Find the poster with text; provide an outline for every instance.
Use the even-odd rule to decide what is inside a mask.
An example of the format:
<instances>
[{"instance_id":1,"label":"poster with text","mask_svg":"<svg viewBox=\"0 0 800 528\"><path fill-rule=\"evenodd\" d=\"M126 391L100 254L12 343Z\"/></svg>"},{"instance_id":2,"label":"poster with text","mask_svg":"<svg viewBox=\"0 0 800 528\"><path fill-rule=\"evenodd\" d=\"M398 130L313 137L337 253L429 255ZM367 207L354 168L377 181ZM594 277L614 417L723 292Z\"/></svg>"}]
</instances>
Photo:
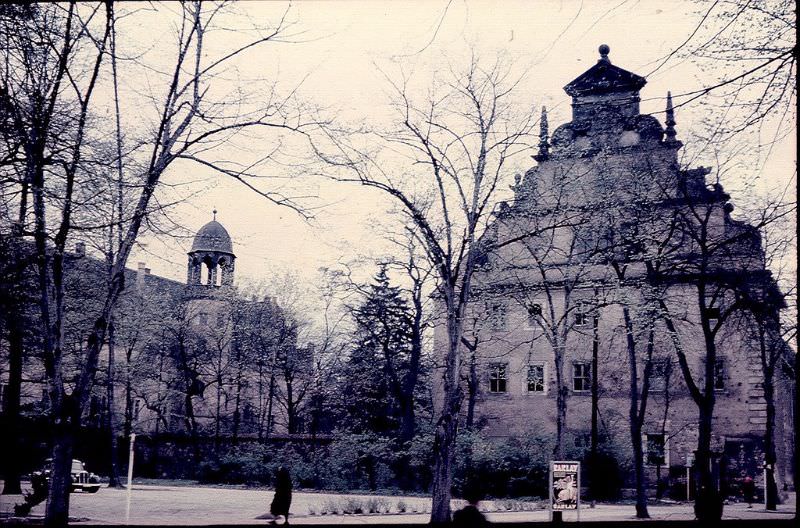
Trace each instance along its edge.
<instances>
[{"instance_id":1,"label":"poster with text","mask_svg":"<svg viewBox=\"0 0 800 528\"><path fill-rule=\"evenodd\" d=\"M550 482L551 508L554 510L574 510L578 508L579 500L579 473L580 463L575 461L551 461Z\"/></svg>"}]
</instances>

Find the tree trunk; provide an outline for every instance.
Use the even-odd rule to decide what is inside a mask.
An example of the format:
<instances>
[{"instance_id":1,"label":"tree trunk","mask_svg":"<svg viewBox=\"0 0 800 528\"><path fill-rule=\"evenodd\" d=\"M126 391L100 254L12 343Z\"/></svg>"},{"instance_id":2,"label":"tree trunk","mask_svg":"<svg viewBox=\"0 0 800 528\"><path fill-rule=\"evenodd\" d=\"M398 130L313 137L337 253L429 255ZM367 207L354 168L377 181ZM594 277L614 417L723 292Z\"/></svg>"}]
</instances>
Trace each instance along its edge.
<instances>
[{"instance_id":1,"label":"tree trunk","mask_svg":"<svg viewBox=\"0 0 800 528\"><path fill-rule=\"evenodd\" d=\"M556 444L553 451L553 456L560 461L564 456L564 432L566 420L566 415L568 388L564 382L563 362L564 358L564 349L559 345L554 346L555 356L554 360L556 373Z\"/></svg>"},{"instance_id":2,"label":"tree trunk","mask_svg":"<svg viewBox=\"0 0 800 528\"><path fill-rule=\"evenodd\" d=\"M216 406L214 424L214 442L215 450L218 451L220 447L220 431L221 411L220 407L221 405L222 377L218 375L217 379L216 396Z\"/></svg>"},{"instance_id":3,"label":"tree trunk","mask_svg":"<svg viewBox=\"0 0 800 528\"><path fill-rule=\"evenodd\" d=\"M776 510L778 501L778 490L775 475L775 465L777 460L775 442L775 417L776 413L774 399L774 387L772 374L764 378L763 388L766 402L766 407L767 420L765 428L764 441L766 472L766 481L765 485L766 501L766 510Z\"/></svg>"},{"instance_id":4,"label":"tree trunk","mask_svg":"<svg viewBox=\"0 0 800 528\"><path fill-rule=\"evenodd\" d=\"M287 379L286 382L286 401L287 423L288 434L292 434L296 433L296 412L293 397L293 390L292 381Z\"/></svg>"},{"instance_id":5,"label":"tree trunk","mask_svg":"<svg viewBox=\"0 0 800 528\"><path fill-rule=\"evenodd\" d=\"M273 411L275 391L275 387L276 381L274 371L270 374L269 390L268 394L267 411L266 437L271 436L273 427Z\"/></svg>"},{"instance_id":6,"label":"tree trunk","mask_svg":"<svg viewBox=\"0 0 800 528\"><path fill-rule=\"evenodd\" d=\"M461 318L451 305L448 309L448 349L445 361L443 375L443 399L441 413L437 421L434 440L434 463L432 485L432 497L431 524L442 524L450 522L450 510L452 479L452 469L455 452L455 446L462 395L460 388L460 352L459 348L461 341Z\"/></svg>"},{"instance_id":7,"label":"tree trunk","mask_svg":"<svg viewBox=\"0 0 800 528\"><path fill-rule=\"evenodd\" d=\"M132 432L133 422L133 395L131 369L132 351L131 349L126 349L126 368L125 391L125 419L123 432L124 438L129 438Z\"/></svg>"},{"instance_id":8,"label":"tree trunk","mask_svg":"<svg viewBox=\"0 0 800 528\"><path fill-rule=\"evenodd\" d=\"M628 354L629 372L629 416L631 440L634 457L636 493L636 518L650 518L647 506L646 486L642 440L642 428L645 418L648 369L646 365L641 398L641 411L639 399L638 366L633 322L631 318L630 310L627 305L623 305L623 317L626 333L626 346Z\"/></svg>"},{"instance_id":9,"label":"tree trunk","mask_svg":"<svg viewBox=\"0 0 800 528\"><path fill-rule=\"evenodd\" d=\"M475 411L478 389L477 360L474 352L470 355L469 378L467 385L468 395L466 421L466 429L471 430L475 427L474 420Z\"/></svg>"},{"instance_id":10,"label":"tree trunk","mask_svg":"<svg viewBox=\"0 0 800 528\"><path fill-rule=\"evenodd\" d=\"M238 374L236 383L235 406L233 415L232 434L232 444L237 446L241 419L240 406L241 408L241 390L242 388L241 373Z\"/></svg>"},{"instance_id":11,"label":"tree trunk","mask_svg":"<svg viewBox=\"0 0 800 528\"><path fill-rule=\"evenodd\" d=\"M53 441L51 475L45 515L45 528L62 528L68 526L69 503L72 479L71 472L75 438L79 427L79 412L70 408L76 406L71 397L64 396L63 401L53 408Z\"/></svg>"},{"instance_id":12,"label":"tree trunk","mask_svg":"<svg viewBox=\"0 0 800 528\"><path fill-rule=\"evenodd\" d=\"M596 500L597 491L602 479L600 479L596 469L598 456L599 440L599 429L598 425L599 415L599 393L598 370L599 348L599 317L596 310L593 317L592 365L591 382L591 432L589 466L589 483L590 499ZM595 297L597 297L597 291L595 291Z\"/></svg>"},{"instance_id":13,"label":"tree trunk","mask_svg":"<svg viewBox=\"0 0 800 528\"><path fill-rule=\"evenodd\" d=\"M414 315L411 332L411 354L408 363L409 367L408 372L403 381L401 402L402 408L401 416L400 441L404 443L410 442L413 438L416 427L415 404L415 395L419 377L420 363L422 355L422 325L423 311L422 300L418 297L422 294L414 294Z\"/></svg>"},{"instance_id":14,"label":"tree trunk","mask_svg":"<svg viewBox=\"0 0 800 528\"><path fill-rule=\"evenodd\" d=\"M8 382L3 411L5 416L8 429L5 433L10 439L10 445L14 451L18 451L21 439L20 420L21 389L24 353L24 331L21 314L21 307L17 307L9 311L17 311L17 313L10 313L8 333L8 345L9 367ZM6 472L4 476L3 494L21 494L21 470L18 457L14 456L5 457Z\"/></svg>"},{"instance_id":15,"label":"tree trunk","mask_svg":"<svg viewBox=\"0 0 800 528\"><path fill-rule=\"evenodd\" d=\"M200 459L200 452L198 430L195 416L193 406L192 394L188 391L185 397L186 426L190 434L191 442L192 440L193 455L195 464L199 463Z\"/></svg>"},{"instance_id":16,"label":"tree trunk","mask_svg":"<svg viewBox=\"0 0 800 528\"><path fill-rule=\"evenodd\" d=\"M107 378L107 427L109 436L110 456L110 466L109 483L108 487L113 488L122 487L118 476L117 463L117 442L116 425L114 417L115 409L114 401L115 389L115 334L114 319L112 315L108 328L108 355Z\"/></svg>"},{"instance_id":17,"label":"tree trunk","mask_svg":"<svg viewBox=\"0 0 800 528\"><path fill-rule=\"evenodd\" d=\"M698 448L696 455L697 487L695 505L695 514L698 520L702 523L718 522L722 515L723 504L715 478L713 466L714 462L711 450L713 401L709 404L706 400L700 407L699 418Z\"/></svg>"},{"instance_id":18,"label":"tree trunk","mask_svg":"<svg viewBox=\"0 0 800 528\"><path fill-rule=\"evenodd\" d=\"M458 413L460 405L460 397L458 402L454 400L445 403L446 408L440 417L436 428L434 442L434 467L432 483L432 499L431 524L441 524L450 522L450 507L452 480L452 467L454 459L458 420Z\"/></svg>"},{"instance_id":19,"label":"tree trunk","mask_svg":"<svg viewBox=\"0 0 800 528\"><path fill-rule=\"evenodd\" d=\"M264 439L265 411L266 407L264 403L264 375L262 362L260 360L257 365L258 365L258 414L257 423L258 429L257 433L259 442Z\"/></svg>"},{"instance_id":20,"label":"tree trunk","mask_svg":"<svg viewBox=\"0 0 800 528\"><path fill-rule=\"evenodd\" d=\"M778 489L775 474L775 466L777 459L775 440L775 420L776 420L774 375L775 371L775 363L778 358L773 345L766 340L773 338L768 336L767 322L756 313L756 322L758 329L763 381L763 390L766 407L766 420L764 436L765 477L765 501L767 510L776 510L778 501Z\"/></svg>"},{"instance_id":21,"label":"tree trunk","mask_svg":"<svg viewBox=\"0 0 800 528\"><path fill-rule=\"evenodd\" d=\"M646 485L644 466L644 460L642 430L641 426L638 422L638 418L634 416L631 422L630 431L634 457L635 471L636 495L636 518L650 518L647 506Z\"/></svg>"},{"instance_id":22,"label":"tree trunk","mask_svg":"<svg viewBox=\"0 0 800 528\"><path fill-rule=\"evenodd\" d=\"M400 428L398 438L399 442L404 444L411 441L413 439L415 428L415 419L414 400L413 395L404 394L399 402L400 406Z\"/></svg>"}]
</instances>

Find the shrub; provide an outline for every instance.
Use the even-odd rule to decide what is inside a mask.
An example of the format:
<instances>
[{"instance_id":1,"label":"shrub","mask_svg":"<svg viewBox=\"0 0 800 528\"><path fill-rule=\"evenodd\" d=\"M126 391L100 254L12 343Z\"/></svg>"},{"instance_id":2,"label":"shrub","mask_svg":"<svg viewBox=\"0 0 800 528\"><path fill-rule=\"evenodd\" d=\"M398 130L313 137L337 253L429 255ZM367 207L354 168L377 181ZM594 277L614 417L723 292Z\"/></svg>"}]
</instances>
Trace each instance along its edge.
<instances>
[{"instance_id":1,"label":"shrub","mask_svg":"<svg viewBox=\"0 0 800 528\"><path fill-rule=\"evenodd\" d=\"M364 512L364 507L361 499L352 497L344 499L341 509L342 513L347 514L360 514Z\"/></svg>"},{"instance_id":2,"label":"shrub","mask_svg":"<svg viewBox=\"0 0 800 528\"><path fill-rule=\"evenodd\" d=\"M549 460L544 456L551 451L546 437L531 437L523 440L512 438L501 440L483 438L479 433L467 433L459 441L457 456L458 463L454 477L454 486L457 496L463 496L466 491L489 497L547 496L547 479L549 468ZM480 490L470 490L477 486Z\"/></svg>"},{"instance_id":3,"label":"shrub","mask_svg":"<svg viewBox=\"0 0 800 528\"><path fill-rule=\"evenodd\" d=\"M341 510L340 509L338 502L333 500L329 499L323 503L322 510L323 512L332 514L333 515L339 514Z\"/></svg>"}]
</instances>

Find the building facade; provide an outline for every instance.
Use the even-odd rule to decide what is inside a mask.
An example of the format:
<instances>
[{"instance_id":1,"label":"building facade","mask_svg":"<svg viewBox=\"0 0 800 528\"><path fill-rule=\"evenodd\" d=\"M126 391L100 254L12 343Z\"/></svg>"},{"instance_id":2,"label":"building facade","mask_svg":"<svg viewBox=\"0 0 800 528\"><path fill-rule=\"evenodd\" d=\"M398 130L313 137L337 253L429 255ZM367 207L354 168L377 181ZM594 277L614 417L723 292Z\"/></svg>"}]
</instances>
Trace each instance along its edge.
<instances>
[{"instance_id":1,"label":"building facade","mask_svg":"<svg viewBox=\"0 0 800 528\"><path fill-rule=\"evenodd\" d=\"M303 432L303 398L313 349L298 346L296 325L267 294L245 298L234 286L236 256L231 236L213 213L215 218L197 231L188 254L186 283L154 275L143 261L125 272L125 286L114 315L113 344L110 332L101 354L96 381L84 421L86 427L98 429L108 427L108 358L113 356L114 413L115 429L120 436L129 434L193 436L200 439L284 435ZM66 258L66 357L79 357L95 313L102 304L108 269L105 262L86 253L85 245L79 242ZM37 309L34 296L20 312L30 319L24 345L20 414L30 419L45 416L49 407L44 369L36 350ZM5 327L0 342L0 393L5 403L11 368ZM35 280L28 287L35 291Z\"/></svg>"},{"instance_id":2,"label":"building facade","mask_svg":"<svg viewBox=\"0 0 800 528\"><path fill-rule=\"evenodd\" d=\"M723 480L729 485L747 474L760 479L767 414L759 341L748 306L766 306L774 321L784 303L765 264L758 230L733 218L729 197L705 167L682 168L672 99L667 95L663 126L655 116L640 113L640 92L647 80L610 63L607 46L601 46L599 62L564 87L572 102L572 120L551 131L543 108L537 165L515 180L513 200L500 206L486 235L487 245L493 248L475 274L472 299L464 321L463 375L466 402L462 409L465 425L493 438L541 436L562 444L561 456L584 457L594 438L602 449L613 448L622 465L631 463L631 393L637 393L637 411L644 415L641 438L650 486L679 485L697 447L698 408L692 397L690 383L714 391L713 443ZM792 485L794 410L792 400L794 381L777 369L776 413L777 472L779 484ZM436 328L435 343L447 343L445 326ZM635 365L636 389L631 386L631 362ZM711 356L705 338L713 336ZM714 367L705 369L710 356ZM714 378L706 385L707 371ZM642 395L648 398L642 411Z\"/></svg>"}]
</instances>

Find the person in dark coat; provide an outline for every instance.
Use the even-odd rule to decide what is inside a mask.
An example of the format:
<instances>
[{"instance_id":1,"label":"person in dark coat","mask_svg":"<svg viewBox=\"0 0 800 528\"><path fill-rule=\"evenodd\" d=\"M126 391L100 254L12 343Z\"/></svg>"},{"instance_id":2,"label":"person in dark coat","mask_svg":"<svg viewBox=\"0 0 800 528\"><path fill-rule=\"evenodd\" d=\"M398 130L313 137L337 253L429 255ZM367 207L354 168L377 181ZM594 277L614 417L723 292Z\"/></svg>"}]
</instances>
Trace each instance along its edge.
<instances>
[{"instance_id":1,"label":"person in dark coat","mask_svg":"<svg viewBox=\"0 0 800 528\"><path fill-rule=\"evenodd\" d=\"M755 484L754 480L748 475L743 479L742 486L742 490L744 499L748 504L748 508L752 508L752 503L754 502L755 494Z\"/></svg>"},{"instance_id":2,"label":"person in dark coat","mask_svg":"<svg viewBox=\"0 0 800 528\"><path fill-rule=\"evenodd\" d=\"M291 478L288 469L280 467L277 472L275 484L275 494L270 507L270 513L275 516L284 516L284 524L288 524L289 513L292 497L292 487ZM276 524L276 520L272 520L272 524Z\"/></svg>"},{"instance_id":3,"label":"person in dark coat","mask_svg":"<svg viewBox=\"0 0 800 528\"><path fill-rule=\"evenodd\" d=\"M453 526L457 527L472 528L479 528L486 527L490 525L488 521L478 508L478 504L482 497L480 490L476 485L472 484L465 487L463 494L463 498L468 502L468 505L453 514Z\"/></svg>"}]
</instances>

